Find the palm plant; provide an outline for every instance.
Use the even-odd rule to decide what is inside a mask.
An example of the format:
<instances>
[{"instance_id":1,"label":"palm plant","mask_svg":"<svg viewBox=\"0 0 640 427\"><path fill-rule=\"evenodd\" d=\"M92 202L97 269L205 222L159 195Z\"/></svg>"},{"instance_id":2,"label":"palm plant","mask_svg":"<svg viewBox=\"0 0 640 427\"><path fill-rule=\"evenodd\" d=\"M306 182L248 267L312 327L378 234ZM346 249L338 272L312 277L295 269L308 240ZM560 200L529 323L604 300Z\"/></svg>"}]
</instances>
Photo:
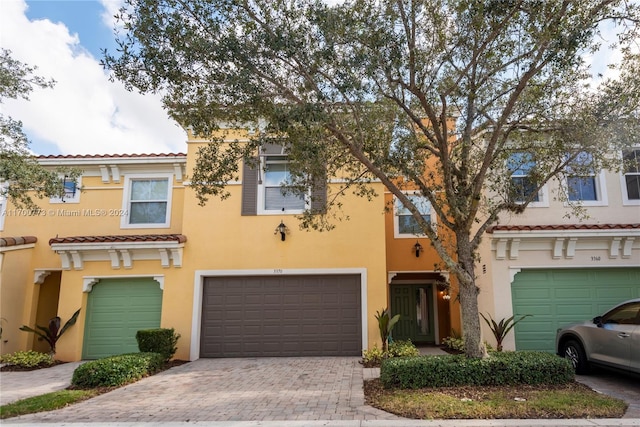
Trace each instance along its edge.
<instances>
[{"instance_id":1,"label":"palm plant","mask_svg":"<svg viewBox=\"0 0 640 427\"><path fill-rule=\"evenodd\" d=\"M60 329L61 322L61 318L58 316L51 318L47 327L36 325L36 330L25 325L19 328L20 330L34 333L38 336L38 340L45 340L50 346L50 352L52 355L56 353L56 343L69 327L75 324L81 309L78 309L64 325Z\"/></svg>"},{"instance_id":2,"label":"palm plant","mask_svg":"<svg viewBox=\"0 0 640 427\"><path fill-rule=\"evenodd\" d=\"M525 318L532 315L524 315L517 320L514 321L515 315L507 319L501 319L498 324L492 317L489 313L489 320L481 313L480 314L490 328L497 342L497 351L501 352L503 348L502 343L504 339L510 330L519 322Z\"/></svg>"},{"instance_id":3,"label":"palm plant","mask_svg":"<svg viewBox=\"0 0 640 427\"><path fill-rule=\"evenodd\" d=\"M382 350L384 354L387 350L387 345L389 337L393 328L400 318L400 314L396 314L395 316L391 317L389 311L385 307L381 312L377 311L375 317L377 319L379 327L381 340L382 340Z\"/></svg>"}]
</instances>

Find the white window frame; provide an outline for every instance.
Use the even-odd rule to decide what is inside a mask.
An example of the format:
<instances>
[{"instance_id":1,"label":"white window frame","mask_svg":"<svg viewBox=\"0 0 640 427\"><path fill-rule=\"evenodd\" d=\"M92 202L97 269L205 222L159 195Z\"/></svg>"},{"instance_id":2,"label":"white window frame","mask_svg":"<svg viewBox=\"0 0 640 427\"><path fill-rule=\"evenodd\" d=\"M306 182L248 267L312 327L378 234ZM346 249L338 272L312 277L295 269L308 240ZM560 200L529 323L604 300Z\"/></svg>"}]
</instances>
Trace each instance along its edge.
<instances>
[{"instance_id":1,"label":"white window frame","mask_svg":"<svg viewBox=\"0 0 640 427\"><path fill-rule=\"evenodd\" d=\"M640 206L640 199L629 199L628 194L625 176L628 174L623 171L620 174L620 182L621 186L620 186L622 197L623 205L630 206ZM629 149L637 152L640 157L640 146L636 146ZM621 159L624 159L624 155L625 154L621 153ZM632 175L636 175L635 171Z\"/></svg>"},{"instance_id":2,"label":"white window frame","mask_svg":"<svg viewBox=\"0 0 640 427\"><path fill-rule=\"evenodd\" d=\"M599 173L588 175L594 179L597 200L568 200L570 188L569 189L568 178L586 178L587 176L568 175L567 177L563 179L563 186L567 193L567 201L564 203L566 207L571 204L575 205L576 204L587 207L592 206L608 206L608 197L606 188L604 171L597 172Z\"/></svg>"},{"instance_id":3,"label":"white window frame","mask_svg":"<svg viewBox=\"0 0 640 427\"><path fill-rule=\"evenodd\" d=\"M269 158L280 157L288 157L285 155L280 154L276 155L267 155L261 156L260 165L260 178L257 190L257 215L291 215L302 214L305 210L309 208L310 200L310 189L304 194L304 207L301 209L289 209L285 210L267 209L265 208L266 190L267 187L265 183L267 162ZM289 160L283 160L282 163L289 163Z\"/></svg>"},{"instance_id":4,"label":"white window frame","mask_svg":"<svg viewBox=\"0 0 640 427\"><path fill-rule=\"evenodd\" d=\"M66 193L64 197L51 197L49 201L52 204L76 204L80 202L81 176L78 176L76 179L75 191L73 197L66 197ZM59 178L62 182L66 178L63 174Z\"/></svg>"},{"instance_id":5,"label":"white window frame","mask_svg":"<svg viewBox=\"0 0 640 427\"><path fill-rule=\"evenodd\" d=\"M538 191L538 200L529 202L526 208L544 208L549 207L548 183L545 183ZM517 178L526 177L530 175L514 174L509 175L510 186L512 182L512 178ZM519 204L524 204L524 201L520 201L514 200L514 203ZM518 153L528 153L523 151ZM516 152L512 153L516 155ZM507 162L510 160L508 158Z\"/></svg>"},{"instance_id":6,"label":"white window frame","mask_svg":"<svg viewBox=\"0 0 640 427\"><path fill-rule=\"evenodd\" d=\"M171 173L150 173L148 174L135 174L125 175L123 193L121 222L120 227L124 229L143 228L170 228L171 216L173 180L174 175ZM154 180L167 178L168 182L165 219L164 223L143 223L129 224L131 211L130 206L130 201L132 182L135 181Z\"/></svg>"},{"instance_id":7,"label":"white window frame","mask_svg":"<svg viewBox=\"0 0 640 427\"><path fill-rule=\"evenodd\" d=\"M400 233L399 226L399 215L398 210L400 202L394 195L393 200L394 234L394 238L413 238L413 239L422 237L423 238L427 236L422 233L418 234L408 233ZM420 195L420 193L416 191L412 192L406 192L405 194L410 197L415 196L422 197L429 202L430 210L428 214L430 217L430 222L434 231L437 229L436 224L436 216L434 213L433 207L430 201L425 197ZM419 212L423 215L425 215L428 213Z\"/></svg>"}]
</instances>

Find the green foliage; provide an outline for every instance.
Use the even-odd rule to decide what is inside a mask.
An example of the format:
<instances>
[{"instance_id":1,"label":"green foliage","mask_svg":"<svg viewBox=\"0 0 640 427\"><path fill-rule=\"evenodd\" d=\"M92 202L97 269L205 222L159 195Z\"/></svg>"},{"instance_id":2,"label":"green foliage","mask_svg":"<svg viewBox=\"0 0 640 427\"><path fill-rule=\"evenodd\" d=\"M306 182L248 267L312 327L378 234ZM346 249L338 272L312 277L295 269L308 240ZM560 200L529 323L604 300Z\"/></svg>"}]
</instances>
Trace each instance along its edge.
<instances>
[{"instance_id":1,"label":"green foliage","mask_svg":"<svg viewBox=\"0 0 640 427\"><path fill-rule=\"evenodd\" d=\"M112 387L121 386L138 380L144 377L155 373L163 367L165 360L164 355L157 353L134 353L114 356L87 362L81 365L74 371L71 384L76 387L81 388Z\"/></svg>"},{"instance_id":2,"label":"green foliage","mask_svg":"<svg viewBox=\"0 0 640 427\"><path fill-rule=\"evenodd\" d=\"M27 351L19 351L11 354L7 354L0 356L0 363L23 368L30 368L45 367L53 365L55 362L51 354L37 352L32 350Z\"/></svg>"},{"instance_id":3,"label":"green foliage","mask_svg":"<svg viewBox=\"0 0 640 427\"><path fill-rule=\"evenodd\" d=\"M497 342L497 351L501 352L503 348L502 343L504 339L508 333L517 323L521 321L525 318L532 315L522 315L519 319L514 321L515 316L512 316L507 319L501 319L498 323L489 315L489 320L481 312L480 314L490 328Z\"/></svg>"},{"instance_id":4,"label":"green foliage","mask_svg":"<svg viewBox=\"0 0 640 427\"><path fill-rule=\"evenodd\" d=\"M388 347L388 357L411 357L418 356L420 353L414 344L409 340L397 340L390 343Z\"/></svg>"},{"instance_id":5,"label":"green foliage","mask_svg":"<svg viewBox=\"0 0 640 427\"><path fill-rule=\"evenodd\" d=\"M385 308L380 311L377 311L375 317L378 322L380 336L382 343L382 349L383 353L387 351L388 340L393 328L400 318L400 314L396 314L395 316L391 317L388 309Z\"/></svg>"},{"instance_id":6,"label":"green foliage","mask_svg":"<svg viewBox=\"0 0 640 427\"><path fill-rule=\"evenodd\" d=\"M173 328L158 328L154 329L140 330L136 332L136 338L140 352L153 352L163 354L165 361L169 361L173 356L177 350L177 342L180 337L180 334L176 334Z\"/></svg>"},{"instance_id":7,"label":"green foliage","mask_svg":"<svg viewBox=\"0 0 640 427\"><path fill-rule=\"evenodd\" d=\"M375 345L373 348L369 349L363 351L363 358L362 362L365 367L373 367L380 366L381 362L387 356L384 352Z\"/></svg>"},{"instance_id":8,"label":"green foliage","mask_svg":"<svg viewBox=\"0 0 640 427\"><path fill-rule=\"evenodd\" d=\"M363 350L363 358L362 362L365 367L378 367L384 359L395 357L412 357L420 355L419 351L410 340L398 340L390 343L386 352L376 346L371 349Z\"/></svg>"},{"instance_id":9,"label":"green foliage","mask_svg":"<svg viewBox=\"0 0 640 427\"><path fill-rule=\"evenodd\" d=\"M465 343L464 338L460 337L447 337L442 340L443 344L449 348L456 351L460 351L463 352L465 348Z\"/></svg>"},{"instance_id":10,"label":"green foliage","mask_svg":"<svg viewBox=\"0 0 640 427\"><path fill-rule=\"evenodd\" d=\"M38 336L38 339L46 341L50 346L50 352L55 355L57 342L68 329L70 327L75 324L79 315L81 309L78 309L66 323L60 329L61 322L61 318L58 316L51 318L47 327L36 325L37 330L24 325L18 329L20 330L34 333Z\"/></svg>"},{"instance_id":11,"label":"green foliage","mask_svg":"<svg viewBox=\"0 0 640 427\"><path fill-rule=\"evenodd\" d=\"M385 387L412 388L467 386L493 386L526 384L530 385L543 384L563 384L574 380L574 373L571 366L567 361L552 354L543 352L500 352L483 359L475 358L468 358L463 355L427 356L408 358L387 359L382 362L380 378Z\"/></svg>"}]
</instances>

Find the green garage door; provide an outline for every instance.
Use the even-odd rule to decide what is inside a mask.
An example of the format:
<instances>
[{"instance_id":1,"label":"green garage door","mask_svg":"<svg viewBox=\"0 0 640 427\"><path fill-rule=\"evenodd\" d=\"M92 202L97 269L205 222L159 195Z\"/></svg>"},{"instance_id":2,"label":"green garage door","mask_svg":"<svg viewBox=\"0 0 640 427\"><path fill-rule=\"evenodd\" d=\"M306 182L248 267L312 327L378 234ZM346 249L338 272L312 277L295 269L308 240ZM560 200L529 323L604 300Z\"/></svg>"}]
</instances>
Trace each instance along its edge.
<instances>
[{"instance_id":1,"label":"green garage door","mask_svg":"<svg viewBox=\"0 0 640 427\"><path fill-rule=\"evenodd\" d=\"M138 348L135 336L136 332L141 329L156 328L160 327L162 295L158 282L146 279L104 279L95 284L88 296L87 311L83 347L82 359L96 359L118 354L137 352Z\"/></svg>"},{"instance_id":2,"label":"green garage door","mask_svg":"<svg viewBox=\"0 0 640 427\"><path fill-rule=\"evenodd\" d=\"M618 268L614 269L570 269L524 270L517 274L512 285L513 313L517 316L527 314L531 315L515 326L516 350L532 350L555 351L555 336L557 328L570 323L588 320L603 313L616 304L632 298L640 298L640 268Z\"/></svg>"}]
</instances>

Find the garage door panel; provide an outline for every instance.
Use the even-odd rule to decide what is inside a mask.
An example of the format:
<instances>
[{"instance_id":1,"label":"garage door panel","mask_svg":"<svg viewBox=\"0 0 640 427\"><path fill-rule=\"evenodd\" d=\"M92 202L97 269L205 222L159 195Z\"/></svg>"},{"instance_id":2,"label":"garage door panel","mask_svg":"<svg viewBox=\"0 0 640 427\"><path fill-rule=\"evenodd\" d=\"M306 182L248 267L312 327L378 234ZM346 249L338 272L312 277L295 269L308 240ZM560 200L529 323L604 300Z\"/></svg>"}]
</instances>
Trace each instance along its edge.
<instances>
[{"instance_id":1,"label":"garage door panel","mask_svg":"<svg viewBox=\"0 0 640 427\"><path fill-rule=\"evenodd\" d=\"M160 327L160 322L162 299L162 292L156 281L147 279L103 279L94 285L88 297L87 312L83 345L83 359L95 359L123 353L137 352L138 348L135 336L138 330Z\"/></svg>"},{"instance_id":2,"label":"garage door panel","mask_svg":"<svg viewBox=\"0 0 640 427\"><path fill-rule=\"evenodd\" d=\"M202 326L200 357L218 357L350 355L360 355L361 331L360 277L356 275L340 276L325 275L317 276L220 277L205 279L203 290ZM233 294L236 298L232 307L226 304L228 294ZM218 345L219 342L227 343L240 340L242 345ZM222 324L222 328L214 329L209 326L216 321ZM225 327L232 319L232 327Z\"/></svg>"},{"instance_id":3,"label":"garage door panel","mask_svg":"<svg viewBox=\"0 0 640 427\"><path fill-rule=\"evenodd\" d=\"M555 335L557 328L572 323L587 320L603 313L615 305L626 300L640 297L640 268L604 268L595 269L524 270L517 274L512 285L513 312L517 315L533 314L515 326L516 349L540 350L552 352L555 350Z\"/></svg>"}]
</instances>

